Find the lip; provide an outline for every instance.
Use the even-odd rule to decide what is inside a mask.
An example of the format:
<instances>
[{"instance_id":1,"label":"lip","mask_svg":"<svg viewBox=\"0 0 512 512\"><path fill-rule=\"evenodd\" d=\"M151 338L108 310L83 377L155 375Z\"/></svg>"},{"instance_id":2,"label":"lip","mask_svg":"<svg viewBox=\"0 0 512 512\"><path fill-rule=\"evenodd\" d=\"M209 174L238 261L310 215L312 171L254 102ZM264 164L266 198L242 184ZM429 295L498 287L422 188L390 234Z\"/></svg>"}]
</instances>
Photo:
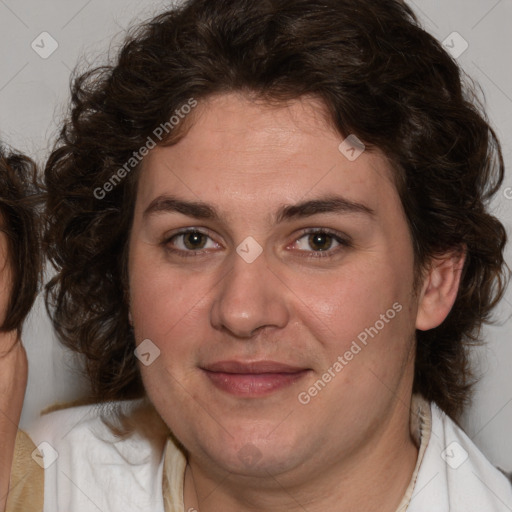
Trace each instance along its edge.
<instances>
[{"instance_id":1,"label":"lip","mask_svg":"<svg viewBox=\"0 0 512 512\"><path fill-rule=\"evenodd\" d=\"M249 374L278 373L296 373L306 369L305 368L267 360L263 360L247 362L232 360L227 361L221 361L203 366L203 369L212 372L217 372L235 374Z\"/></svg>"},{"instance_id":2,"label":"lip","mask_svg":"<svg viewBox=\"0 0 512 512\"><path fill-rule=\"evenodd\" d=\"M204 372L214 386L223 391L236 396L251 397L265 396L287 387L304 377L310 370L306 368L289 365L273 361L254 361L250 362L232 361L221 361L201 367Z\"/></svg>"}]
</instances>

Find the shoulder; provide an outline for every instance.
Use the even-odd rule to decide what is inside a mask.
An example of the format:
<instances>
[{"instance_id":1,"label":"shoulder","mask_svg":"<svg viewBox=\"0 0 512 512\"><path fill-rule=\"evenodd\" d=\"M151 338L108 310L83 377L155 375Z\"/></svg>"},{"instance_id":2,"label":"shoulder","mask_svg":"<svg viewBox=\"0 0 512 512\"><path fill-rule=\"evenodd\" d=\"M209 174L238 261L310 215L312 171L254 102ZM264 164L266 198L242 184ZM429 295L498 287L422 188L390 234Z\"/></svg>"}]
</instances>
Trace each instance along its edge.
<instances>
[{"instance_id":1,"label":"shoulder","mask_svg":"<svg viewBox=\"0 0 512 512\"><path fill-rule=\"evenodd\" d=\"M44 494L45 510L71 510L79 512L96 508L113 512L136 510L162 510L162 493L161 489L164 439L160 436L150 437L140 430L122 431L131 416L139 414L146 409L143 401L138 400L101 404L85 405L58 410L42 416L39 421L27 430L30 437L41 453L41 465L44 470ZM119 421L119 416L127 421Z\"/></svg>"},{"instance_id":2,"label":"shoulder","mask_svg":"<svg viewBox=\"0 0 512 512\"><path fill-rule=\"evenodd\" d=\"M462 429L435 404L431 404L432 418L432 429L429 442L421 465L408 512L431 512L431 510L457 512L480 512L484 510L490 512L506 512L512 510L512 486L506 477L495 467L489 461Z\"/></svg>"},{"instance_id":3,"label":"shoulder","mask_svg":"<svg viewBox=\"0 0 512 512\"><path fill-rule=\"evenodd\" d=\"M11 473L10 486L6 508L6 512L41 512L43 505L43 496L44 476L42 467L38 463L41 457L41 455L30 438L25 432L20 430L17 435L16 439L13 463Z\"/></svg>"}]
</instances>

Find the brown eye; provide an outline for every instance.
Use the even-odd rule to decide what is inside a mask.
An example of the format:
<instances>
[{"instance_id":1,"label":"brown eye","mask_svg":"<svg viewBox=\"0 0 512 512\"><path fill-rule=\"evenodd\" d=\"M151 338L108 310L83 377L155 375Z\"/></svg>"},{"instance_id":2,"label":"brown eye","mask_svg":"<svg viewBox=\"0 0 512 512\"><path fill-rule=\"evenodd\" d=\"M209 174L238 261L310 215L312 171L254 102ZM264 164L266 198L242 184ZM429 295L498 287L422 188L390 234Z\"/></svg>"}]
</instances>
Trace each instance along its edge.
<instances>
[{"instance_id":1,"label":"brown eye","mask_svg":"<svg viewBox=\"0 0 512 512\"><path fill-rule=\"evenodd\" d=\"M318 251L324 251L330 249L332 246L333 240L333 236L326 233L313 233L309 235L308 240L309 245L313 250Z\"/></svg>"},{"instance_id":2,"label":"brown eye","mask_svg":"<svg viewBox=\"0 0 512 512\"><path fill-rule=\"evenodd\" d=\"M313 257L331 257L338 256L344 250L353 247L350 238L329 230L316 228L312 230L304 230L302 236L297 239L293 245L294 249L298 249L304 256Z\"/></svg>"},{"instance_id":3,"label":"brown eye","mask_svg":"<svg viewBox=\"0 0 512 512\"><path fill-rule=\"evenodd\" d=\"M203 234L199 232L190 232L182 235L183 239L183 243L186 248L190 250L197 250L202 249L206 246L207 237Z\"/></svg>"},{"instance_id":4,"label":"brown eye","mask_svg":"<svg viewBox=\"0 0 512 512\"><path fill-rule=\"evenodd\" d=\"M177 233L163 241L163 244L166 250L178 256L200 256L205 255L213 250L218 250L222 248L219 244L214 241L208 234L195 228L190 228Z\"/></svg>"}]
</instances>

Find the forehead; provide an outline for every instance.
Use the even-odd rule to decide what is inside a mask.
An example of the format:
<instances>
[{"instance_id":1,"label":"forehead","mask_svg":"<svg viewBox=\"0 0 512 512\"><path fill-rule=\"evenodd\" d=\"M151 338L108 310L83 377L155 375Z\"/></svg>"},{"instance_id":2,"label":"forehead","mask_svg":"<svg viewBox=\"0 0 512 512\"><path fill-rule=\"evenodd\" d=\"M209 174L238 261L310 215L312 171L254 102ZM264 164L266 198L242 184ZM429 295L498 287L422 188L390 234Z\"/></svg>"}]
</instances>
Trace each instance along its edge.
<instances>
[{"instance_id":1,"label":"forehead","mask_svg":"<svg viewBox=\"0 0 512 512\"><path fill-rule=\"evenodd\" d=\"M354 201L365 200L373 210L384 202L399 202L389 162L379 150L365 151L355 160L351 160L338 148L344 139L329 122L324 105L318 99L306 98L274 105L255 100L243 95L234 93L215 96L199 104L188 121L190 126L185 135L176 145L154 148L143 162L139 179L137 209L148 205L156 196L166 193L218 204L220 209L225 208L259 209L335 193Z\"/></svg>"}]
</instances>

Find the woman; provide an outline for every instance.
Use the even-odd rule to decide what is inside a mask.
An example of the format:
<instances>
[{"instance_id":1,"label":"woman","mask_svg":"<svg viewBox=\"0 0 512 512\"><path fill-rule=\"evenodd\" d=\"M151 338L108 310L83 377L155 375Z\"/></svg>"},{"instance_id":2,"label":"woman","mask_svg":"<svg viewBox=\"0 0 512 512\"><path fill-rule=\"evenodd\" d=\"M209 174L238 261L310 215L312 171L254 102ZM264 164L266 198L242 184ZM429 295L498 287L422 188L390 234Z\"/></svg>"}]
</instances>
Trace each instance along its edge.
<instances>
[{"instance_id":1,"label":"woman","mask_svg":"<svg viewBox=\"0 0 512 512\"><path fill-rule=\"evenodd\" d=\"M17 430L27 378L27 359L21 340L23 323L34 302L38 288L40 272L40 260L39 231L36 220L35 209L38 198L35 186L35 166L31 160L19 153L8 153L0 147L0 340L0 410L2 414L0 420L0 431L2 435L2 443L0 447L0 460L4 461L0 468L0 510L4 509L9 487L9 475L13 453L14 441L18 433L18 455L22 454L29 441L25 435Z\"/></svg>"},{"instance_id":2,"label":"woman","mask_svg":"<svg viewBox=\"0 0 512 512\"><path fill-rule=\"evenodd\" d=\"M419 27L411 10L400 1L331 0L224 1L192 0L149 21L129 36L114 65L92 71L74 80L72 112L44 172L48 189L46 247L57 272L46 289L54 325L64 343L83 356L97 403L53 412L29 432L45 474L44 510L273 511L289 510L454 511L506 510L512 506L512 488L455 423L469 398L472 379L467 353L502 293L507 274L503 259L505 229L486 209L504 176L500 145L480 110L466 99L458 67L436 40Z\"/></svg>"}]
</instances>

